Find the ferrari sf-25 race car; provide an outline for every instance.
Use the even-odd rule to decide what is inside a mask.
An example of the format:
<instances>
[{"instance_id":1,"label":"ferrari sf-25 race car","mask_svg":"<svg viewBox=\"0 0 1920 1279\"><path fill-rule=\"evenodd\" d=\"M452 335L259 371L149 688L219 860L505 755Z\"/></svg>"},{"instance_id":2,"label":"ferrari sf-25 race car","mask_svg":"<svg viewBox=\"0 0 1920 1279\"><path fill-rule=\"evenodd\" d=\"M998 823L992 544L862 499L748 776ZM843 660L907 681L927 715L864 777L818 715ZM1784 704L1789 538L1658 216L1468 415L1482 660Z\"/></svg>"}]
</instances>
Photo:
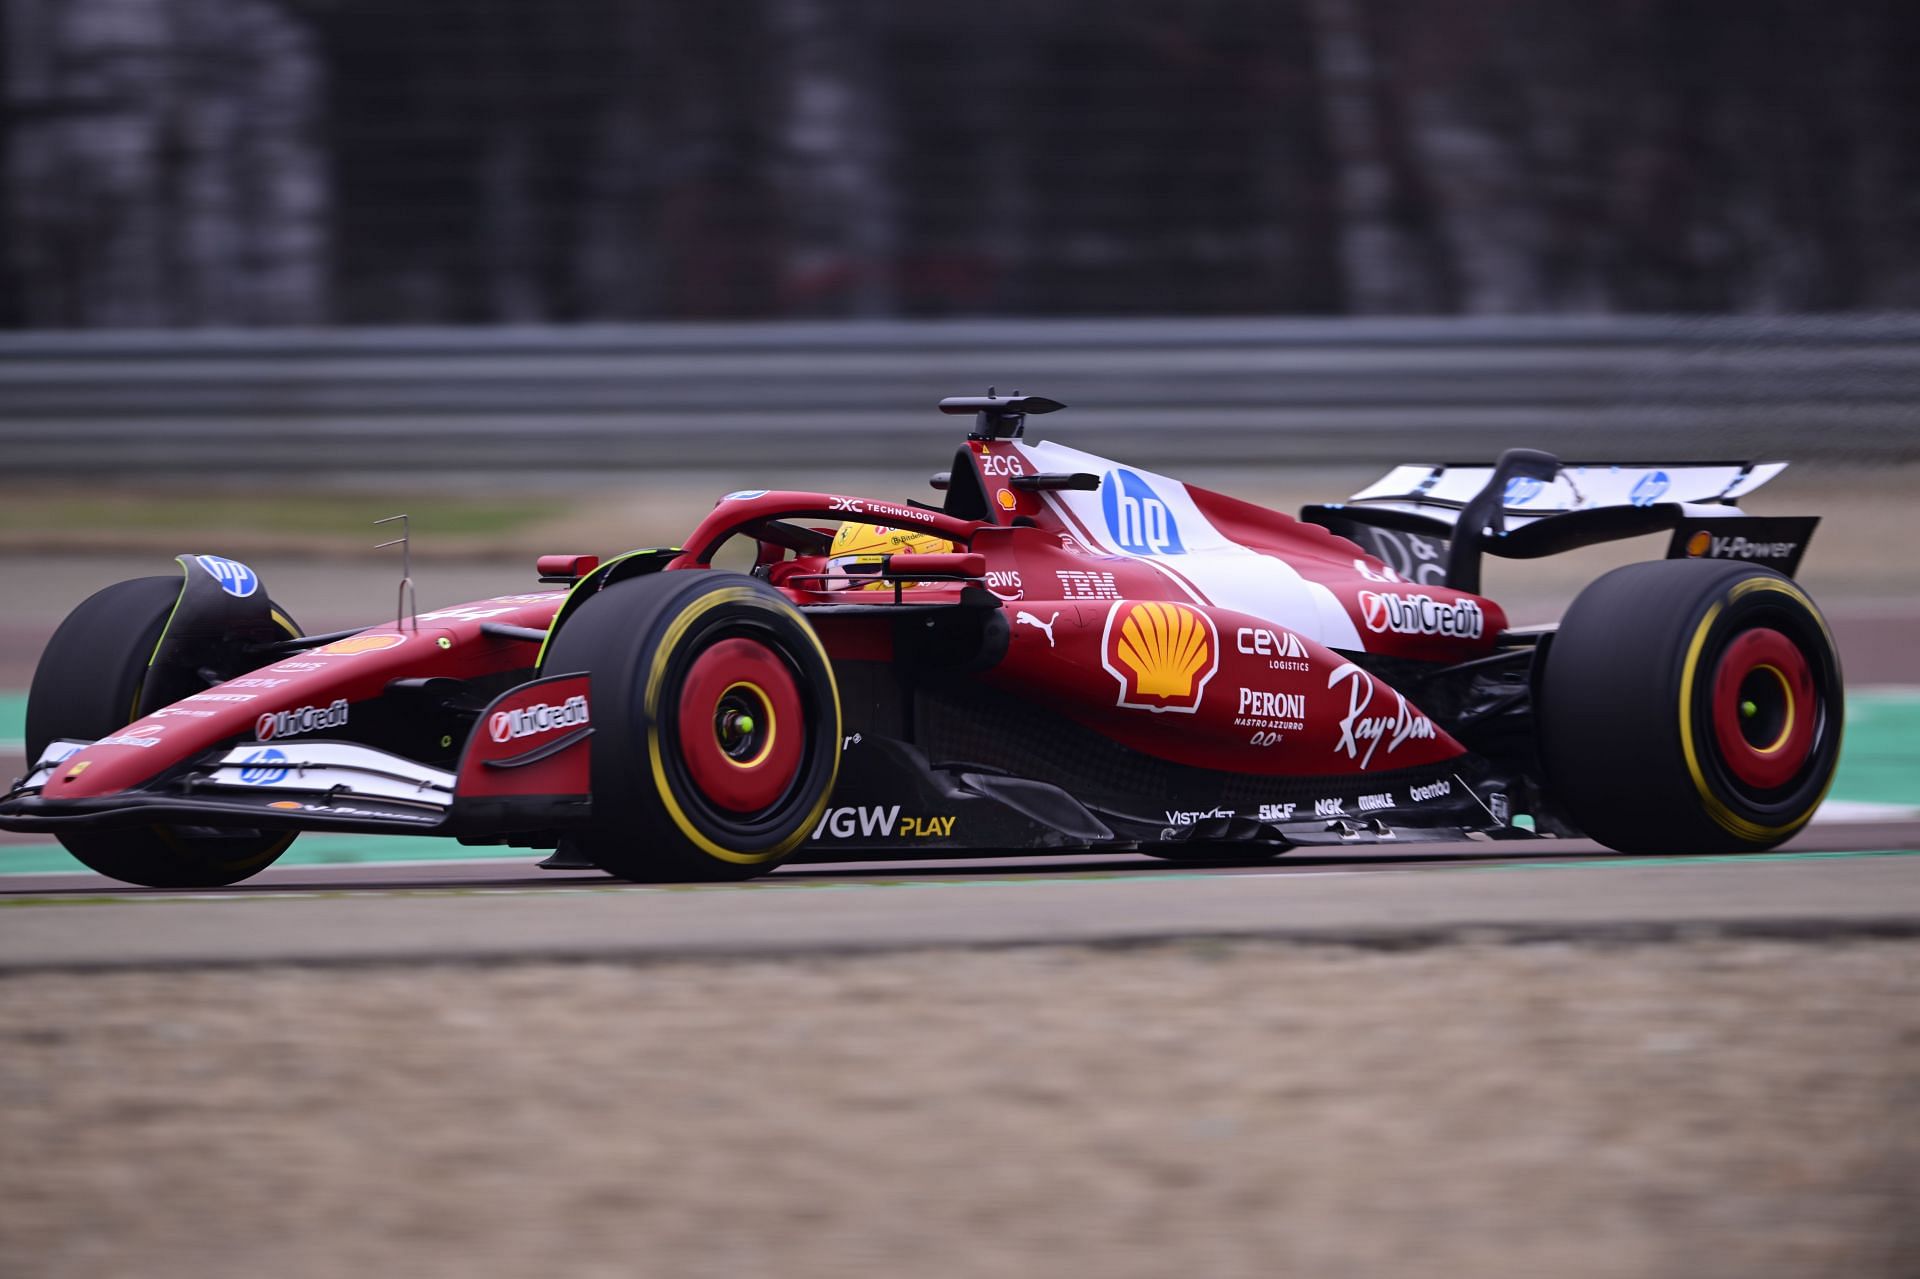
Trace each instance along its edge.
<instances>
[{"instance_id":1,"label":"ferrari sf-25 race car","mask_svg":"<svg viewBox=\"0 0 1920 1279\"><path fill-rule=\"evenodd\" d=\"M1513 449L1491 466L1403 465L1345 503L1307 507L1299 519L1023 433L1027 416L1064 407L1043 397L992 394L941 401L974 423L930 503L759 488L725 494L679 547L540 558L539 580L565 589L503 595L350 631L305 636L248 565L209 554L179 556L180 574L119 582L85 600L57 630L35 674L27 710L30 772L0 798L0 828L53 833L83 863L114 878L154 886L224 885L261 871L306 830L454 836L463 842L556 850L555 859L642 881L746 879L788 861L1130 849L1169 858L1262 859L1291 849L1393 841L1584 834L1624 852L1766 849L1804 826L1828 789L1842 736L1842 679L1827 624L1792 576L1816 520L1748 517L1736 505L1784 463L1576 464ZM1533 557L1667 530L1670 557L1616 569L1585 587L1557 626L1516 628L1479 589L1483 556ZM715 569L715 555L740 538L752 549L750 572Z\"/></svg>"}]
</instances>

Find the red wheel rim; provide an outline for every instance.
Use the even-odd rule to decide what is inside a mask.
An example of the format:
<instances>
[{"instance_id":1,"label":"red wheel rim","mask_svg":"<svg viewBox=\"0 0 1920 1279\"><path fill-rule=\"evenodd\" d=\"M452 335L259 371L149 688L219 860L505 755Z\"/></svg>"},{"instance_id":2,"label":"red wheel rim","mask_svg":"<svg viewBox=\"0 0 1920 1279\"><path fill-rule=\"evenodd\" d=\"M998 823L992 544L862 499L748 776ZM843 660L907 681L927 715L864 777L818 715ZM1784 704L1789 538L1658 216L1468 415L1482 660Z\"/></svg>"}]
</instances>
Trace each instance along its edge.
<instances>
[{"instance_id":1,"label":"red wheel rim","mask_svg":"<svg viewBox=\"0 0 1920 1279\"><path fill-rule=\"evenodd\" d=\"M1812 670L1799 648L1784 633L1759 627L1736 636L1719 659L1713 682L1713 722L1720 756L1736 778L1758 789L1775 789L1792 781L1807 761L1815 740L1818 702Z\"/></svg>"},{"instance_id":2,"label":"red wheel rim","mask_svg":"<svg viewBox=\"0 0 1920 1279\"><path fill-rule=\"evenodd\" d=\"M788 789L799 771L804 751L803 706L798 686L784 662L763 643L732 637L711 645L695 659L683 683L678 714L679 742L687 773L708 802L736 813L753 813L776 803Z\"/></svg>"}]
</instances>

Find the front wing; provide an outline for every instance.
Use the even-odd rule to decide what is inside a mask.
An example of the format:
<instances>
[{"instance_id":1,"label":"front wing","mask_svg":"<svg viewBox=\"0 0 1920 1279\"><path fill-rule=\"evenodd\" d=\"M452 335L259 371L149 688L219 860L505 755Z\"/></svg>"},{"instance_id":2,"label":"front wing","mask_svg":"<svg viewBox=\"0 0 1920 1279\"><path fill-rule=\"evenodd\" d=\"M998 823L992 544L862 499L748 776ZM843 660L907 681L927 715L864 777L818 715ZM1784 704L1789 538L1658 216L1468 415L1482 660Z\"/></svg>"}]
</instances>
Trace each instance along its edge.
<instances>
[{"instance_id":1,"label":"front wing","mask_svg":"<svg viewBox=\"0 0 1920 1279\"><path fill-rule=\"evenodd\" d=\"M243 743L217 749L174 766L140 787L71 800L57 794L67 761L90 743L63 741L47 746L27 777L0 799L0 828L30 832L137 827L154 824L234 829L284 829L393 834L449 835L475 842L499 841L515 834L561 830L589 818L590 726L585 674L551 676L519 685L494 700L480 716L453 773L369 745L321 739Z\"/></svg>"}]
</instances>

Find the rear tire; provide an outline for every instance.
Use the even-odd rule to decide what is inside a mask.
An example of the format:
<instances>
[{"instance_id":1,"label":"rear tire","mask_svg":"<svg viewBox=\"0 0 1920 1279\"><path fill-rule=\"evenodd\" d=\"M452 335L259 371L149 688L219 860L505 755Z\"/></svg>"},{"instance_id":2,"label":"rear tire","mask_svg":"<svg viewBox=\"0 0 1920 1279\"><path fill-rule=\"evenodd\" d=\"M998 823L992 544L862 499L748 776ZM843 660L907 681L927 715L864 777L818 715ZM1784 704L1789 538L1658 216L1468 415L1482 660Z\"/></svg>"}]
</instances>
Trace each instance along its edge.
<instances>
[{"instance_id":1,"label":"rear tire","mask_svg":"<svg viewBox=\"0 0 1920 1279\"><path fill-rule=\"evenodd\" d=\"M1629 565L1598 578L1575 599L1545 655L1538 700L1541 752L1550 794L1584 833L1614 849L1629 853L1755 851L1777 846L1808 823L1829 789L1839 752L1844 712L1841 673L1832 638L1817 608L1796 584L1772 570L1723 561L1674 560Z\"/></svg>"},{"instance_id":2,"label":"rear tire","mask_svg":"<svg viewBox=\"0 0 1920 1279\"><path fill-rule=\"evenodd\" d=\"M31 763L56 739L96 741L131 723L147 680L174 678L147 666L182 590L179 576L132 579L104 588L78 605L55 632L36 669L30 689L26 717L26 754ZM100 874L130 883L161 888L215 887L242 881L273 863L295 839L293 832L219 832L207 829L159 825L100 831L59 833L55 838L82 863ZM162 691L165 702L197 692L198 683Z\"/></svg>"},{"instance_id":3,"label":"rear tire","mask_svg":"<svg viewBox=\"0 0 1920 1279\"><path fill-rule=\"evenodd\" d=\"M616 582L579 606L553 638L542 668L552 674L586 671L590 678L593 825L566 844L617 877L656 882L742 880L770 871L807 839L825 811L837 774L841 748L839 704L830 661L807 620L774 587L738 574L700 570L667 572Z\"/></svg>"}]
</instances>

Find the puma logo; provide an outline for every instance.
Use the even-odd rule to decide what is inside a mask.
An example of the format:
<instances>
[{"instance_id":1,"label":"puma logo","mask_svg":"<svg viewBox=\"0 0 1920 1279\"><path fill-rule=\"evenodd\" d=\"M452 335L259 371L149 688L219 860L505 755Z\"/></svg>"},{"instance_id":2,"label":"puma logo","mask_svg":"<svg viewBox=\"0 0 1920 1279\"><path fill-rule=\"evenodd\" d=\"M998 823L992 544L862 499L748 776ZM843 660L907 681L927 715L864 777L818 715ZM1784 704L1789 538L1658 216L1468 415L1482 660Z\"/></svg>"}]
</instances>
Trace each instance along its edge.
<instances>
[{"instance_id":1,"label":"puma logo","mask_svg":"<svg viewBox=\"0 0 1920 1279\"><path fill-rule=\"evenodd\" d=\"M1048 638L1050 648L1055 646L1053 627L1057 621L1059 614L1056 610L1050 619L1043 623L1034 614L1021 610L1016 616L1016 624L1026 624L1031 625L1045 632Z\"/></svg>"}]
</instances>

